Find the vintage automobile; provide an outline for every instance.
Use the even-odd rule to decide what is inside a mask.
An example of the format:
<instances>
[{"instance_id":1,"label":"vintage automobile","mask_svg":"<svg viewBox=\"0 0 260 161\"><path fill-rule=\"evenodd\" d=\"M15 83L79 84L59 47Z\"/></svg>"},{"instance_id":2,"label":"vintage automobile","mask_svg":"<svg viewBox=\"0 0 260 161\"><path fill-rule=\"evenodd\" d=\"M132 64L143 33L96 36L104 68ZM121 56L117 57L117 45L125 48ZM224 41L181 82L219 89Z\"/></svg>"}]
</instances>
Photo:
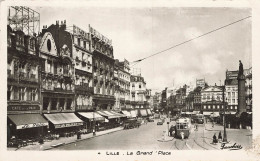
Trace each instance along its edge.
<instances>
[{"instance_id":1,"label":"vintage automobile","mask_svg":"<svg viewBox=\"0 0 260 161\"><path fill-rule=\"evenodd\" d=\"M164 121L165 120L160 119L159 121L158 119L157 125L163 125Z\"/></svg>"}]
</instances>

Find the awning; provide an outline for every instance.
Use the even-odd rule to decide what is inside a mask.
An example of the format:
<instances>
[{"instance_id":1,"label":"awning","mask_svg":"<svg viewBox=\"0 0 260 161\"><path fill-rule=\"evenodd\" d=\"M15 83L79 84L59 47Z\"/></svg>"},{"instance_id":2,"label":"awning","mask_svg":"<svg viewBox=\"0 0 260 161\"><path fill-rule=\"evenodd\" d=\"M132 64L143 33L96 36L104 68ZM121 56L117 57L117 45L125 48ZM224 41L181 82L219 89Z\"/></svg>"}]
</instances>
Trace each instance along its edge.
<instances>
[{"instance_id":1,"label":"awning","mask_svg":"<svg viewBox=\"0 0 260 161\"><path fill-rule=\"evenodd\" d=\"M128 117L124 114L121 114L117 112L113 111L108 111L111 113L116 115L120 117Z\"/></svg>"},{"instance_id":2,"label":"awning","mask_svg":"<svg viewBox=\"0 0 260 161\"><path fill-rule=\"evenodd\" d=\"M137 115L136 110L131 110L130 112L132 117L137 117Z\"/></svg>"},{"instance_id":3,"label":"awning","mask_svg":"<svg viewBox=\"0 0 260 161\"><path fill-rule=\"evenodd\" d=\"M150 109L147 109L147 111L148 115L152 115L152 113Z\"/></svg>"},{"instance_id":4,"label":"awning","mask_svg":"<svg viewBox=\"0 0 260 161\"><path fill-rule=\"evenodd\" d=\"M147 116L147 112L146 109L140 109L140 112L141 116Z\"/></svg>"},{"instance_id":5,"label":"awning","mask_svg":"<svg viewBox=\"0 0 260 161\"><path fill-rule=\"evenodd\" d=\"M225 114L232 114L233 115L237 113L233 111L232 112L228 111L226 112L225 113ZM224 112L222 113L223 114L224 114Z\"/></svg>"},{"instance_id":6,"label":"awning","mask_svg":"<svg viewBox=\"0 0 260 161\"><path fill-rule=\"evenodd\" d=\"M192 112L186 112L186 114L192 114Z\"/></svg>"},{"instance_id":7,"label":"awning","mask_svg":"<svg viewBox=\"0 0 260 161\"><path fill-rule=\"evenodd\" d=\"M43 118L40 114L20 114L18 115L8 115L8 118L16 125L16 129L24 129L37 127L48 126L48 121Z\"/></svg>"},{"instance_id":8,"label":"awning","mask_svg":"<svg viewBox=\"0 0 260 161\"><path fill-rule=\"evenodd\" d=\"M212 112L210 116L213 117L219 117L219 115L220 117L219 112L213 112L213 114Z\"/></svg>"},{"instance_id":9,"label":"awning","mask_svg":"<svg viewBox=\"0 0 260 161\"><path fill-rule=\"evenodd\" d=\"M203 111L203 115L207 115L209 116L214 112L207 112Z\"/></svg>"},{"instance_id":10,"label":"awning","mask_svg":"<svg viewBox=\"0 0 260 161\"><path fill-rule=\"evenodd\" d=\"M81 112L77 113L84 117L90 120L91 121L93 121L94 119L92 118L95 118L95 122L96 121L105 121L105 118L96 112Z\"/></svg>"},{"instance_id":11,"label":"awning","mask_svg":"<svg viewBox=\"0 0 260 161\"><path fill-rule=\"evenodd\" d=\"M83 121L78 118L74 113L56 113L54 114L44 114L44 115L48 120L54 124L55 128L62 128L67 127L78 126L83 125Z\"/></svg>"},{"instance_id":12,"label":"awning","mask_svg":"<svg viewBox=\"0 0 260 161\"><path fill-rule=\"evenodd\" d=\"M102 116L107 117L109 119L118 118L123 117L127 117L125 115L117 113L113 111L98 111L96 112Z\"/></svg>"},{"instance_id":13,"label":"awning","mask_svg":"<svg viewBox=\"0 0 260 161\"><path fill-rule=\"evenodd\" d=\"M201 112L199 111L193 111L192 114L199 114Z\"/></svg>"},{"instance_id":14,"label":"awning","mask_svg":"<svg viewBox=\"0 0 260 161\"><path fill-rule=\"evenodd\" d=\"M126 111L123 110L122 113L128 117L126 118L131 118L132 116L130 112Z\"/></svg>"}]
</instances>

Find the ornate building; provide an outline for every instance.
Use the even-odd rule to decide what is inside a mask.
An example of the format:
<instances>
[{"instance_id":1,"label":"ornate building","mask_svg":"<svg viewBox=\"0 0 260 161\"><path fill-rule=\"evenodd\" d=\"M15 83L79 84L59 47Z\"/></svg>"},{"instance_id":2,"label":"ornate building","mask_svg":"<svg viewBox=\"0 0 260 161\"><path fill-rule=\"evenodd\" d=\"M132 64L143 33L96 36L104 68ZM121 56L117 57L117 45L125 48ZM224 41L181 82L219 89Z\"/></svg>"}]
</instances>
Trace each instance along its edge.
<instances>
[{"instance_id":1,"label":"ornate building","mask_svg":"<svg viewBox=\"0 0 260 161\"><path fill-rule=\"evenodd\" d=\"M115 101L114 92L114 86L115 84L113 78L114 80L114 62L115 62L113 54L113 50L112 41L103 36L90 26L89 27L90 36L91 42L91 49L93 56L93 80L94 94L93 99L94 105L97 110L103 109L103 110L107 109L111 109L114 105Z\"/></svg>"},{"instance_id":2,"label":"ornate building","mask_svg":"<svg viewBox=\"0 0 260 161\"><path fill-rule=\"evenodd\" d=\"M66 25L67 24L63 24L59 25L56 21L56 25L52 25L49 27L45 26L42 31L39 37L40 41L40 57L44 59L44 63L42 65L42 70L41 74L42 80L42 99L43 113L64 112L71 112L75 111L74 104L74 66L72 58L72 40L70 34L65 31Z\"/></svg>"},{"instance_id":3,"label":"ornate building","mask_svg":"<svg viewBox=\"0 0 260 161\"><path fill-rule=\"evenodd\" d=\"M90 45L90 41L91 42L89 33L86 32L75 25L73 25L73 29L71 33L71 34L73 41L72 48L73 58L75 65L75 103L76 111L87 111L92 110L92 99L94 91L93 86L92 65L92 55Z\"/></svg>"},{"instance_id":4,"label":"ornate building","mask_svg":"<svg viewBox=\"0 0 260 161\"><path fill-rule=\"evenodd\" d=\"M217 117L224 108L223 99L223 91L225 87L223 86L218 86L214 85L216 86L209 86L201 90L201 104L202 110L204 115L212 116L213 115Z\"/></svg>"},{"instance_id":5,"label":"ornate building","mask_svg":"<svg viewBox=\"0 0 260 161\"><path fill-rule=\"evenodd\" d=\"M42 32L39 36L40 44L39 51L40 49L40 57L45 60L42 64L42 69L41 73L42 81L42 107L44 115L50 123L50 130L56 131L65 128L68 130L76 130L72 128L74 128L83 125L83 121L78 118L74 113L75 112L74 89L74 64L72 54L72 38L70 33L66 31L66 21L62 22L60 26L57 20L55 25L53 24L47 28L45 25Z\"/></svg>"},{"instance_id":6,"label":"ornate building","mask_svg":"<svg viewBox=\"0 0 260 161\"><path fill-rule=\"evenodd\" d=\"M37 39L36 35L27 35L22 31L18 30L14 30L9 26L7 26L7 92L7 111L8 117L7 124L7 135L9 139L12 136L22 137L25 136L36 135L43 131L43 127L45 130L48 125L48 122L40 115L41 111L40 92L40 77L41 63L42 61L39 57L39 53Z\"/></svg>"},{"instance_id":7,"label":"ornate building","mask_svg":"<svg viewBox=\"0 0 260 161\"><path fill-rule=\"evenodd\" d=\"M117 110L124 110L131 109L130 100L130 75L129 70L130 72L129 63L127 60L120 62L117 60L115 62L115 79L117 83L116 86L115 90L116 102L116 106L115 106Z\"/></svg>"}]
</instances>

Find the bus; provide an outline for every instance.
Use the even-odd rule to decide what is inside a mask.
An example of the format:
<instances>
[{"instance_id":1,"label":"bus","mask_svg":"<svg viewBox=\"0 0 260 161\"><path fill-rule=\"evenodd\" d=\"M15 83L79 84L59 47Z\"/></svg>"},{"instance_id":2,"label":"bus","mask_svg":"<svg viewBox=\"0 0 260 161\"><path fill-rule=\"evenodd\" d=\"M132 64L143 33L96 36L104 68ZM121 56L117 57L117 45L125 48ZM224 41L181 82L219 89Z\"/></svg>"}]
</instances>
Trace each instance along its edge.
<instances>
[{"instance_id":1,"label":"bus","mask_svg":"<svg viewBox=\"0 0 260 161\"><path fill-rule=\"evenodd\" d=\"M193 121L194 123L203 124L204 122L204 115L202 114L197 114L193 116Z\"/></svg>"}]
</instances>

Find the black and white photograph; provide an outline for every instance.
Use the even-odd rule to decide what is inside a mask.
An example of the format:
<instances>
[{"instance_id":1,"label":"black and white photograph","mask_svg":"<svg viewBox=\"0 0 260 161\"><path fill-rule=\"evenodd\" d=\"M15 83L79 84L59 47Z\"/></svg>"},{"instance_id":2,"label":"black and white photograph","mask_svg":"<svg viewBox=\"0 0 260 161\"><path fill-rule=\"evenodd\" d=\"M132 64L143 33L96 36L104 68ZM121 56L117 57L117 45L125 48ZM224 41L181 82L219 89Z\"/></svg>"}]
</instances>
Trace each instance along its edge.
<instances>
[{"instance_id":1,"label":"black and white photograph","mask_svg":"<svg viewBox=\"0 0 260 161\"><path fill-rule=\"evenodd\" d=\"M253 14L252 7L177 6L147 5L138 6L114 5L91 5L87 3L74 5L77 1L61 5L51 5L44 2L32 5L28 3L24 4L4 4L4 8L6 24L2 24L4 52L3 69L7 68L7 73L1 77L5 79L3 94L7 108L1 107L6 112L2 116L5 136L1 143L5 146L7 152L18 153L36 152L41 153L41 151L57 153L84 152L83 154L91 153L103 158L120 156L151 157L166 157L173 158L177 152L194 153L203 151L239 153L256 149L259 145L254 143L255 137L253 133L255 129L254 119L257 97L253 102L253 89L252 72L255 68L252 57L253 49ZM220 159L216 154L212 159ZM254 153L259 155L259 150Z\"/></svg>"}]
</instances>

